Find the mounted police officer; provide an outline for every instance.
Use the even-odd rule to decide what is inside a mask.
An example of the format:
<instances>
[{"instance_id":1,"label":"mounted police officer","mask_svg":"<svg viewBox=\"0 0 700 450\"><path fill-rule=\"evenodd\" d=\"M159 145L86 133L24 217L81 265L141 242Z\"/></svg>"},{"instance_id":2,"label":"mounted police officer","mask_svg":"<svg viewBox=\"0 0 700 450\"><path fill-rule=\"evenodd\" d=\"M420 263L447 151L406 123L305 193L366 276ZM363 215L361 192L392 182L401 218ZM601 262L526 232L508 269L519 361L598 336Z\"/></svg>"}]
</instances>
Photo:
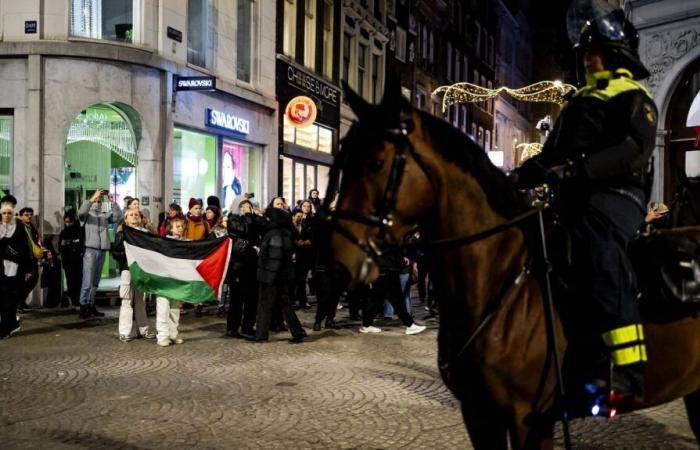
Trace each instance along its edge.
<instances>
[{"instance_id":1,"label":"mounted police officer","mask_svg":"<svg viewBox=\"0 0 700 450\"><path fill-rule=\"evenodd\" d=\"M552 180L559 186L554 206L571 237L571 254L573 265L570 295L576 294L581 301L578 306L588 317L584 325L578 324L587 342L582 347L593 346L598 355L602 347L613 366L611 389L624 395L642 396L644 362L647 358L636 298L635 280L626 252L627 245L643 222L646 212L647 190L651 182L650 162L656 136L657 110L648 90L638 81L650 75L637 55L638 35L633 25L624 18L624 13L596 0L586 0L575 5L568 11L569 31L575 30L578 40L574 47L585 69L586 84L573 95L563 109L540 154L526 161L513 175L520 188L531 188Z\"/></svg>"}]
</instances>

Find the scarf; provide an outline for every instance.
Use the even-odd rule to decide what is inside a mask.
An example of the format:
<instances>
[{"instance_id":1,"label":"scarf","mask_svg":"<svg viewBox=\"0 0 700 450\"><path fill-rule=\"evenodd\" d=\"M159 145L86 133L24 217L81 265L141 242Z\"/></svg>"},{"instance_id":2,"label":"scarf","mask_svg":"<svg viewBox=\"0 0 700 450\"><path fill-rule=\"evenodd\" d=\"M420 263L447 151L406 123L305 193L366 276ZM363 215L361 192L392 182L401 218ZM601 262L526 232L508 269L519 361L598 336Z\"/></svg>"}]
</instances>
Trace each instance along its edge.
<instances>
[{"instance_id":1,"label":"scarf","mask_svg":"<svg viewBox=\"0 0 700 450\"><path fill-rule=\"evenodd\" d=\"M17 224L17 219L13 218L9 223L0 223L0 239L9 238L13 236L16 230Z\"/></svg>"},{"instance_id":2,"label":"scarf","mask_svg":"<svg viewBox=\"0 0 700 450\"><path fill-rule=\"evenodd\" d=\"M201 223L203 219L203 215L196 216L190 215L192 214L188 212L187 215L187 219L190 220L195 223Z\"/></svg>"}]
</instances>

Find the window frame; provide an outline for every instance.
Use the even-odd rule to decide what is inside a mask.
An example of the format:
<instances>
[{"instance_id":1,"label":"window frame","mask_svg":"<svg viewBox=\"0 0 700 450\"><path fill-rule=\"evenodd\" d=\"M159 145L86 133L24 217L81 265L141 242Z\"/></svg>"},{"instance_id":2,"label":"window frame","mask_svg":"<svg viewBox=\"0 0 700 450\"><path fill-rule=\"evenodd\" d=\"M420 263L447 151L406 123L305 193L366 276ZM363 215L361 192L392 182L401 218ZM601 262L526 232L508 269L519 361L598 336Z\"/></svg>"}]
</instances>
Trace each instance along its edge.
<instances>
[{"instance_id":1,"label":"window frame","mask_svg":"<svg viewBox=\"0 0 700 450\"><path fill-rule=\"evenodd\" d=\"M8 189L7 193L12 193L14 189L14 175L14 135L15 137L14 128L14 114L0 113L0 121L5 119L9 120L9 138L8 140L9 144L8 155L9 159L8 176ZM0 190L2 187L0 185Z\"/></svg>"}]
</instances>

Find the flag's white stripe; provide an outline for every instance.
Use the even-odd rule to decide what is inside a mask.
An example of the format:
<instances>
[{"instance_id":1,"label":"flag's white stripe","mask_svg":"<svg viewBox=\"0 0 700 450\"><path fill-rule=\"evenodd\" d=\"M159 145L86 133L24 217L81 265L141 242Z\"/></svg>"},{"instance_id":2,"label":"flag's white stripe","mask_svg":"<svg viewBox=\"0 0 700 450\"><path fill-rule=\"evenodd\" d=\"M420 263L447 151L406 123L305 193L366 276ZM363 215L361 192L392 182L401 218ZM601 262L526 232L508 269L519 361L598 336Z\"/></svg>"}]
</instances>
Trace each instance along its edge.
<instances>
[{"instance_id":1,"label":"flag's white stripe","mask_svg":"<svg viewBox=\"0 0 700 450\"><path fill-rule=\"evenodd\" d=\"M124 242L128 264L131 265L134 261L140 266L143 271L151 274L183 281L205 281L197 271L196 268L203 260L198 260L171 258L163 255L157 252L132 245Z\"/></svg>"}]
</instances>

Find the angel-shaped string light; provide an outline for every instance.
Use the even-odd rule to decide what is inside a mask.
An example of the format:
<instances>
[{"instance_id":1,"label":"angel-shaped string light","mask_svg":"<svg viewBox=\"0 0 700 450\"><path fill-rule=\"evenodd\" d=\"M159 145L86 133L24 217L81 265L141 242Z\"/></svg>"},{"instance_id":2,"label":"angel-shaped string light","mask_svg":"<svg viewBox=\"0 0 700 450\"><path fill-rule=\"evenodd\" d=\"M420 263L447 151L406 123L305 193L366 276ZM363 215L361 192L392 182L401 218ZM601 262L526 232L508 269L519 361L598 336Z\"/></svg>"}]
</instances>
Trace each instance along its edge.
<instances>
[{"instance_id":1,"label":"angel-shaped string light","mask_svg":"<svg viewBox=\"0 0 700 450\"><path fill-rule=\"evenodd\" d=\"M523 143L516 146L516 150L519 152L521 156L520 161L523 162L528 159L540 153L542 150L543 145L539 143Z\"/></svg>"}]
</instances>

